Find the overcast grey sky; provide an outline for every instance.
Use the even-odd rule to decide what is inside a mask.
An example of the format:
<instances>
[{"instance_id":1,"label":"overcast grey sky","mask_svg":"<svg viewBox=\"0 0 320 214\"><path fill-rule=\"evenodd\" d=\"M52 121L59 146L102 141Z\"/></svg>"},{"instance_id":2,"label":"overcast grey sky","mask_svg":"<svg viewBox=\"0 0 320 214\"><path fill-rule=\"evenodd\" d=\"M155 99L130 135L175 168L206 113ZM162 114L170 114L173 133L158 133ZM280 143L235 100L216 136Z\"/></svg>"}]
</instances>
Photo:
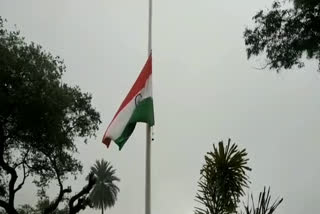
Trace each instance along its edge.
<instances>
[{"instance_id":1,"label":"overcast grey sky","mask_svg":"<svg viewBox=\"0 0 320 214\"><path fill-rule=\"evenodd\" d=\"M291 72L260 71L253 68L262 65L262 57L247 62L243 37L244 28L252 23L251 18L258 10L270 7L272 1L264 0L228 1L204 0L154 0L153 43L153 76L156 125L154 131L155 140L152 146L152 214L177 213L192 214L196 204L194 199L204 154L212 148L212 143L230 138L248 151L250 160L249 164L254 170L249 174L252 183L249 191L257 194L266 185L270 185L274 197L283 196L285 200L277 211L288 214L317 213L320 200L319 132L320 116L320 74L316 72L316 63L309 62L305 68ZM111 161L121 179L119 186L121 190L115 207L106 212L114 214L133 213L144 213L144 188L145 126L141 123L120 153L115 143L109 150L100 142L106 127L147 59L147 0L57 0L53 1L35 0L0 0L0 16L7 18L11 27L15 24L28 41L35 41L55 55L61 56L65 61L67 72L64 77L67 82L93 94L93 104L101 114L102 124L97 134L97 139L91 139L86 146L79 141L79 157L84 165L84 175L78 177L78 181L70 181L74 191L80 190L85 183L84 177L95 160L102 158ZM17 198L17 203L35 203L35 189L30 181ZM85 214L101 212L87 209ZM57 189L53 188L50 195L55 196Z\"/></svg>"}]
</instances>

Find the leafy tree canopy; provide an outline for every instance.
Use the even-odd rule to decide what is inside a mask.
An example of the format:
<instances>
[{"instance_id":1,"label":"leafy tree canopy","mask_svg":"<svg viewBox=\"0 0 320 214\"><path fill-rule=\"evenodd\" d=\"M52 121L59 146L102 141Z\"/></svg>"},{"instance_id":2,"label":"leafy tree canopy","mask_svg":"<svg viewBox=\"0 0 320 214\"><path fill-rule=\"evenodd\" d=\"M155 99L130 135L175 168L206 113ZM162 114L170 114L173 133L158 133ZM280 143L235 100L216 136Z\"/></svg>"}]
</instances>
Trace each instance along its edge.
<instances>
[{"instance_id":1,"label":"leafy tree canopy","mask_svg":"<svg viewBox=\"0 0 320 214\"><path fill-rule=\"evenodd\" d=\"M86 138L94 135L98 128L100 121L99 113L91 106L91 94L81 92L79 87L72 87L61 81L63 73L67 70L62 60L43 50L41 46L34 43L27 44L18 31L10 31L5 28L3 20L0 16L0 98L1 102L0 109L0 207L4 208L8 213L17 213L15 206L15 195L23 186L26 179L31 175L39 190L39 195L44 197L46 189L53 180L58 183L59 193L54 201L50 202L47 212L54 210L63 198L65 194L71 192L71 188L65 188L62 183L70 175L77 175L82 169L81 162L72 156L77 150L74 138L81 137ZM21 176L21 182L17 182L18 175Z\"/></svg>"},{"instance_id":2,"label":"leafy tree canopy","mask_svg":"<svg viewBox=\"0 0 320 214\"><path fill-rule=\"evenodd\" d=\"M265 67L279 71L281 68L289 69L295 66L300 68L304 66L302 60L305 56L309 59L316 59L319 63L318 71L320 71L320 0L296 0L292 2L285 1L281 3L279 1L275 1L272 5L271 9L265 11L261 10L253 17L254 23L254 28L245 28L244 36L248 59L249 58L265 53L267 59ZM288 8L288 2L292 6Z\"/></svg>"}]
</instances>

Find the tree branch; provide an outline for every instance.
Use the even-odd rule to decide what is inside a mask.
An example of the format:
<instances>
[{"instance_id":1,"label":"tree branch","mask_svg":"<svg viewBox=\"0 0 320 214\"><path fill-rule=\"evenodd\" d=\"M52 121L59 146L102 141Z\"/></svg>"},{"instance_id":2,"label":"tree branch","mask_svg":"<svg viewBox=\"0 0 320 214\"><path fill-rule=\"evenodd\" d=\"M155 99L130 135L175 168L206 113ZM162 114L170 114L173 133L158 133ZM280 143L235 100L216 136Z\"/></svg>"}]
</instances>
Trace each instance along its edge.
<instances>
[{"instance_id":1,"label":"tree branch","mask_svg":"<svg viewBox=\"0 0 320 214\"><path fill-rule=\"evenodd\" d=\"M2 200L0 200L0 207L4 208L6 211L8 209L9 205L8 203Z\"/></svg>"},{"instance_id":2,"label":"tree branch","mask_svg":"<svg viewBox=\"0 0 320 214\"><path fill-rule=\"evenodd\" d=\"M29 175L29 174L27 171L26 173L25 164L22 164L23 168L23 180L22 181L17 187L14 191L15 193L21 189L24 184L26 179Z\"/></svg>"},{"instance_id":3,"label":"tree branch","mask_svg":"<svg viewBox=\"0 0 320 214\"><path fill-rule=\"evenodd\" d=\"M7 173L11 175L11 177L9 183L9 209L14 210L13 212L16 212L14 208L14 204L15 192L14 187L18 176L17 175L16 170L7 163L4 159L4 150L6 139L6 137L4 133L3 126L1 126L0 131L0 165Z\"/></svg>"},{"instance_id":4,"label":"tree branch","mask_svg":"<svg viewBox=\"0 0 320 214\"><path fill-rule=\"evenodd\" d=\"M14 191L15 193L21 189L24 184L26 179L29 175L29 172L26 172L26 168L25 165L29 166L26 163L26 159L29 153L30 149L31 148L29 148L26 153L25 153L22 161L21 162L21 163L17 164L15 167L15 168L21 165L22 163L23 170L23 179L22 181L17 187Z\"/></svg>"},{"instance_id":5,"label":"tree branch","mask_svg":"<svg viewBox=\"0 0 320 214\"><path fill-rule=\"evenodd\" d=\"M96 182L96 178L95 178L93 173L91 173L90 172L89 177L88 185L87 185L78 193L69 199L69 214L73 214L77 213L81 210L84 210L87 206L91 206L91 204L90 199L85 196L91 191ZM77 199L77 203L75 206L74 203Z\"/></svg>"},{"instance_id":6,"label":"tree branch","mask_svg":"<svg viewBox=\"0 0 320 214\"><path fill-rule=\"evenodd\" d=\"M23 158L21 162L14 165L14 169L18 168L19 166L24 164L25 165L26 165L30 168L27 164L26 162L26 158L27 158L30 151L30 148L28 148L28 149L23 156Z\"/></svg>"},{"instance_id":7,"label":"tree branch","mask_svg":"<svg viewBox=\"0 0 320 214\"><path fill-rule=\"evenodd\" d=\"M55 201L48 206L44 211L44 214L48 214L52 212L57 209L57 208L59 204L63 199L64 194L69 193L72 191L70 187L66 189L63 188L63 185L61 179L60 174L56 165L56 162L53 160L48 156L48 158L52 164L54 170L56 174L59 186L59 194Z\"/></svg>"},{"instance_id":8,"label":"tree branch","mask_svg":"<svg viewBox=\"0 0 320 214\"><path fill-rule=\"evenodd\" d=\"M264 65L265 66L259 67L253 67L254 69L259 70L263 70L267 68L268 66L272 65L272 62L269 62Z\"/></svg>"}]
</instances>

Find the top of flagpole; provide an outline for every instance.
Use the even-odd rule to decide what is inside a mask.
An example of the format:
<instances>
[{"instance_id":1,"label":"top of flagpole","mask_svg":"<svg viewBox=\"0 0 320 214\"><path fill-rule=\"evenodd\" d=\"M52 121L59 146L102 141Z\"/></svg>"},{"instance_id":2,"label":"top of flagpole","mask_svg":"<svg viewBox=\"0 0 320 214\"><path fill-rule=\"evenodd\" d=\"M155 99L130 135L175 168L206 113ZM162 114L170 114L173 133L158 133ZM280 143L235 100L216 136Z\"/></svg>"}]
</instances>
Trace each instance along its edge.
<instances>
[{"instance_id":1,"label":"top of flagpole","mask_svg":"<svg viewBox=\"0 0 320 214\"><path fill-rule=\"evenodd\" d=\"M152 0L149 0L149 19L148 34L148 55L149 57L152 52Z\"/></svg>"}]
</instances>

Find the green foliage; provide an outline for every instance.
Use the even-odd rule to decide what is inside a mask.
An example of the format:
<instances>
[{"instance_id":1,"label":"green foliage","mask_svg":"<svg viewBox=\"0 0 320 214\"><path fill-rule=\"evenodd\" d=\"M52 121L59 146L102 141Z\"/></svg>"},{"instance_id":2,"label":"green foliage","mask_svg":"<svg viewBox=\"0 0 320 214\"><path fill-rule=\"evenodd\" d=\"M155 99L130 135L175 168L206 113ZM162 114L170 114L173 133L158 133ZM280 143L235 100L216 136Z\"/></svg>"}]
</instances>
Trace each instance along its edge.
<instances>
[{"instance_id":1,"label":"green foliage","mask_svg":"<svg viewBox=\"0 0 320 214\"><path fill-rule=\"evenodd\" d=\"M278 199L276 199L271 205L270 203L271 199L270 190L270 186L267 191L265 187L263 191L264 192L260 192L257 204L257 206L255 206L253 195L251 195L251 205L248 197L248 199L247 203L245 206L245 210L244 214L273 214L278 206L282 203L283 199L284 198Z\"/></svg>"},{"instance_id":2,"label":"green foliage","mask_svg":"<svg viewBox=\"0 0 320 214\"><path fill-rule=\"evenodd\" d=\"M25 204L25 205L20 206L18 210L19 214L35 214L37 213L35 209L29 205Z\"/></svg>"},{"instance_id":3,"label":"green foliage","mask_svg":"<svg viewBox=\"0 0 320 214\"><path fill-rule=\"evenodd\" d=\"M23 186L25 179L30 175L34 177L34 182L39 188L39 194L44 197L46 189L54 179L58 184L60 191L56 201L52 203L54 206L59 204L65 193L72 191L63 188L63 181L70 175L76 175L82 171L82 164L72 155L78 151L74 140L78 137L86 138L94 136L100 122L100 115L91 105L91 94L81 92L79 87L72 87L63 82L61 78L66 69L61 58L53 56L34 43L27 44L20 35L19 31L9 31L5 29L3 20L0 18L0 128L0 207L5 208L8 212L15 213L14 204L15 195ZM22 183L17 184L18 173L23 177Z\"/></svg>"},{"instance_id":4,"label":"green foliage","mask_svg":"<svg viewBox=\"0 0 320 214\"><path fill-rule=\"evenodd\" d=\"M31 206L27 204L19 206L19 207L17 210L19 214L43 214L46 208L50 205L50 201L47 199L42 199L44 200L39 200L34 208ZM52 214L69 214L68 208L66 207L62 209L58 209L58 207L54 212L53 210ZM1 211L0 214L2 214Z\"/></svg>"},{"instance_id":5,"label":"green foliage","mask_svg":"<svg viewBox=\"0 0 320 214\"><path fill-rule=\"evenodd\" d=\"M104 209L112 207L115 203L117 199L117 195L120 190L119 189L113 182L115 181L119 181L121 180L117 177L115 175L116 170L114 169L110 163L102 159L101 161L97 160L95 164L91 167L91 171L94 175L96 179L96 183L94 187L89 196L93 206L97 209L101 209L103 214Z\"/></svg>"},{"instance_id":6,"label":"green foliage","mask_svg":"<svg viewBox=\"0 0 320 214\"><path fill-rule=\"evenodd\" d=\"M205 163L200 171L201 177L198 183L199 189L195 199L205 207L197 207L195 213L198 214L233 214L238 213L237 209L239 208L240 198L245 195L244 189L248 187L249 180L246 173L252 169L248 167L248 161L246 149L239 150L236 144L231 144L231 140L229 139L228 143L225 147L222 141L218 143L218 147L213 146L213 152L208 152L205 156ZM248 199L247 204L244 205L244 212L239 212L242 214L273 214L278 206L283 202L283 198L275 200L271 205L270 187L267 191L265 187L263 191L259 195L257 207L254 202L253 195L251 195L251 204L249 198Z\"/></svg>"},{"instance_id":7,"label":"green foliage","mask_svg":"<svg viewBox=\"0 0 320 214\"><path fill-rule=\"evenodd\" d=\"M310 8L315 7L319 4L319 0L294 0L294 4L295 8Z\"/></svg>"},{"instance_id":8,"label":"green foliage","mask_svg":"<svg viewBox=\"0 0 320 214\"><path fill-rule=\"evenodd\" d=\"M51 202L50 201L50 200L46 198L46 199L39 200L36 205L36 208L32 210L34 210L34 214L40 214L44 213L47 208L48 207L49 207ZM52 212L50 213L54 214L68 214L69 212L68 213L68 209L69 208L65 207L62 209L57 208ZM20 214L20 212L18 213Z\"/></svg>"},{"instance_id":9,"label":"green foliage","mask_svg":"<svg viewBox=\"0 0 320 214\"><path fill-rule=\"evenodd\" d=\"M251 170L248 166L248 160L246 150L239 150L236 144L231 145L231 141L229 138L228 144L224 147L223 141L219 142L218 147L213 144L213 152L208 152L205 158L205 163L200 171L201 177L198 183L199 189L196 198L205 208L196 208L196 214L214 214L235 213L237 208L240 197L244 195L244 188L248 187L249 180L246 172Z\"/></svg>"},{"instance_id":10,"label":"green foliage","mask_svg":"<svg viewBox=\"0 0 320 214\"><path fill-rule=\"evenodd\" d=\"M260 10L253 18L255 25L253 28L246 28L244 33L245 43L247 50L247 54L248 58L265 53L267 60L265 67L279 71L282 68L289 69L296 65L300 68L304 66L302 60L305 55L309 59L316 59L319 63L319 72L320 70L320 0L294 0L294 7L289 8L278 1L274 2L271 9L266 11Z\"/></svg>"}]
</instances>

